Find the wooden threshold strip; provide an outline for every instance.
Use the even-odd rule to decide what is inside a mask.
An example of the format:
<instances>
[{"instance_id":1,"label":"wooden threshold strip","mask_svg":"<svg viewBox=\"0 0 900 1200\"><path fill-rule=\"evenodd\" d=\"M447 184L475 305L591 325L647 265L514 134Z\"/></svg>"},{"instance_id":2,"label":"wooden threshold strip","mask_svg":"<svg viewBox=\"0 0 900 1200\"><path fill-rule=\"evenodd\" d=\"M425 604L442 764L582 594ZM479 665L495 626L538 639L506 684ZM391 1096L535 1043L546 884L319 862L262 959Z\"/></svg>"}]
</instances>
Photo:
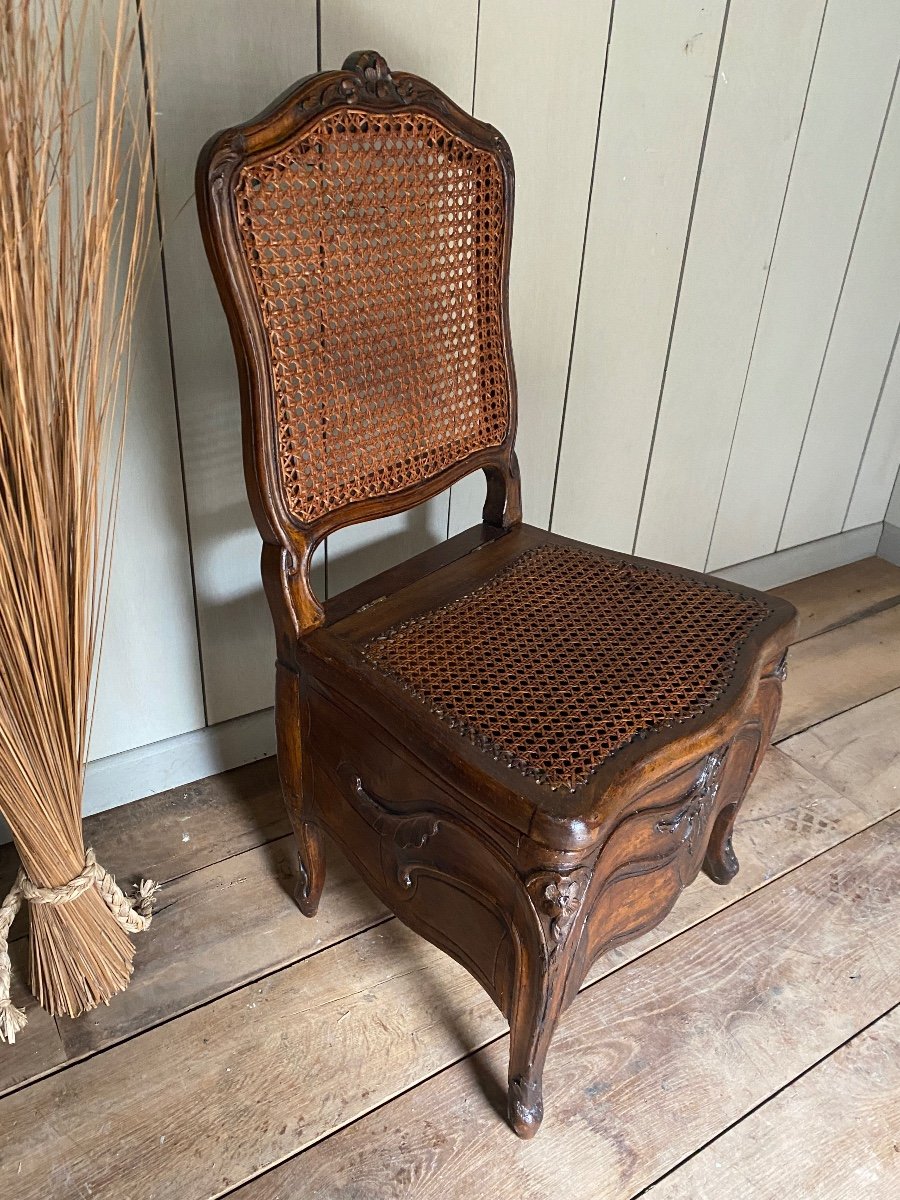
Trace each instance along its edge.
<instances>
[{"instance_id":1,"label":"wooden threshold strip","mask_svg":"<svg viewBox=\"0 0 900 1200\"><path fill-rule=\"evenodd\" d=\"M774 738L776 742L846 710L900 687L900 605L841 627L794 645L790 650L782 710Z\"/></svg>"},{"instance_id":2,"label":"wooden threshold strip","mask_svg":"<svg viewBox=\"0 0 900 1200\"><path fill-rule=\"evenodd\" d=\"M795 604L800 618L797 643L900 602L900 567L877 557L871 557L774 588L773 593Z\"/></svg>"},{"instance_id":3,"label":"wooden threshold strip","mask_svg":"<svg viewBox=\"0 0 900 1200\"><path fill-rule=\"evenodd\" d=\"M548 1061L545 1085L547 1112L539 1137L531 1144L499 1134L496 1106L502 1094L508 1048L506 1036L365 1118L231 1193L238 1200L282 1200L300 1194L309 1199L362 1194L369 1199L463 1200L474 1195L500 1200L555 1195L564 1163L566 1190L611 1200L634 1195L900 1000L900 816L895 814L648 955L636 969L624 968L581 994L562 1023Z\"/></svg>"}]
</instances>

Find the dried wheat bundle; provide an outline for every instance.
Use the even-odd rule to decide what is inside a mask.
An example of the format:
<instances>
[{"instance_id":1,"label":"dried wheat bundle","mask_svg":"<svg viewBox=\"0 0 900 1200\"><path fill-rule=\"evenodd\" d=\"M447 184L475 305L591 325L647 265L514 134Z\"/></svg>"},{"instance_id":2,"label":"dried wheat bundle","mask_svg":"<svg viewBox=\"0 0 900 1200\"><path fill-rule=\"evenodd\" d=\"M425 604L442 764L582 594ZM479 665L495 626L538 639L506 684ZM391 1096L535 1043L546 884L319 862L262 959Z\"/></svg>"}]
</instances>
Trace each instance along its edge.
<instances>
[{"instance_id":1,"label":"dried wheat bundle","mask_svg":"<svg viewBox=\"0 0 900 1200\"><path fill-rule=\"evenodd\" d=\"M30 980L37 999L51 1012L78 1016L126 987L134 951L127 931L147 924L84 849L80 808L92 710L92 679L101 640L129 371L129 339L141 268L148 249L151 209L149 138L142 88L134 86L135 8L130 0L0 0L0 811L11 828L24 870L0 914L0 1035L11 1041L25 1019L1 995L10 982L4 930L22 899L31 901Z\"/></svg>"}]
</instances>

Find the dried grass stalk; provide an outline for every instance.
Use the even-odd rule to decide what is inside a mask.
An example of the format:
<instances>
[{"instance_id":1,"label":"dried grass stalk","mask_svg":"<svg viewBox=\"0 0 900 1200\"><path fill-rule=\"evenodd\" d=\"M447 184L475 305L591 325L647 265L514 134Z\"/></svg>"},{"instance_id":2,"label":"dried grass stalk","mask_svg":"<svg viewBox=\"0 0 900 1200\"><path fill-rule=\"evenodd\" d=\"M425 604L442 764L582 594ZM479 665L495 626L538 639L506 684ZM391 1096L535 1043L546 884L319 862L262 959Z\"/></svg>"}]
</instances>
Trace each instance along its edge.
<instances>
[{"instance_id":1,"label":"dried grass stalk","mask_svg":"<svg viewBox=\"0 0 900 1200\"><path fill-rule=\"evenodd\" d=\"M85 868L81 804L92 709L92 676L101 641L128 383L130 329L151 226L150 145L142 90L135 87L136 37L134 0L0 0L0 811L10 826L28 878L42 888L66 884ZM69 903L31 905L31 989L48 1011L76 1016L123 990L131 974L134 947L94 886Z\"/></svg>"}]
</instances>

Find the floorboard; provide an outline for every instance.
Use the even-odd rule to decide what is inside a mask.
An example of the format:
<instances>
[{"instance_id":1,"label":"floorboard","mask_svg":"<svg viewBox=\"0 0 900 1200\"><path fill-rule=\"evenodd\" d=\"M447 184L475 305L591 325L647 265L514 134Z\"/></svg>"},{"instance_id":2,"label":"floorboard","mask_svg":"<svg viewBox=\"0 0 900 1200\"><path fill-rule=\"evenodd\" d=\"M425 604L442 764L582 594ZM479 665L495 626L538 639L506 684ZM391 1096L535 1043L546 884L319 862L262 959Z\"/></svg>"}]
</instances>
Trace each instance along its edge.
<instances>
[{"instance_id":1,"label":"floorboard","mask_svg":"<svg viewBox=\"0 0 900 1200\"><path fill-rule=\"evenodd\" d=\"M99 862L124 882L142 876L166 882L287 834L290 829L279 787L275 759L269 758L85 818L84 825L85 844L94 846ZM13 845L0 845L0 891L5 896L19 866Z\"/></svg>"},{"instance_id":2,"label":"floorboard","mask_svg":"<svg viewBox=\"0 0 900 1200\"><path fill-rule=\"evenodd\" d=\"M782 709L775 736L775 742L900 686L900 605L883 611L800 642L790 649Z\"/></svg>"},{"instance_id":3,"label":"floorboard","mask_svg":"<svg viewBox=\"0 0 900 1200\"><path fill-rule=\"evenodd\" d=\"M843 793L854 796L859 803L872 803L877 807L888 797L900 795L900 688L857 707L782 742L779 748L817 777Z\"/></svg>"},{"instance_id":4,"label":"floorboard","mask_svg":"<svg viewBox=\"0 0 900 1200\"><path fill-rule=\"evenodd\" d=\"M500 1165L522 1149L483 1098L496 1092L498 1045L471 1054L505 1032L504 1021L465 971L390 919L335 849L318 919L305 922L292 904L293 853L273 760L266 760L86 820L86 839L124 883L142 873L167 882L153 928L139 939L135 978L114 1004L76 1022L54 1021L35 1004L24 987L25 925L14 927L14 1000L27 1006L30 1024L15 1046L0 1048L0 1134L0 1194L41 1197L104 1196L206 1200L230 1192L245 1200L273 1196L482 1195L483 1190L456 1190L448 1164L455 1153L472 1188L480 1161L496 1195L549 1196L560 1190L521 1190L508 1190ZM778 749L770 752L738 822L736 844L742 872L728 889L699 879L658 930L615 951L595 966L573 1014L593 995L619 995L619 977L639 981L646 966L671 959L721 926L723 944L743 946L746 906L760 911L794 879L814 877L867 837L883 840L900 799L900 570L874 558L780 589L801 611L800 641L792 650ZM723 1200L749 1194L733 1190L753 1150L754 1121L844 1055L837 1042L797 1083L772 1083L764 1061L758 1111L725 1119L710 1133L691 1123L674 1133L674 1159L658 1147L647 1171L622 1162L644 1159L642 1125L611 1134L612 1151L567 1133L565 1184L587 1181L591 1166L615 1165L609 1192L585 1185L590 1196L631 1196L665 1176L648 1195L664 1197L683 1171L700 1171L714 1146L735 1147ZM570 1093L577 1113L611 1084L583 1082L575 1054L589 1035L560 1033L548 1067L548 1100L555 1061L561 1107ZM475 1148L441 1140L429 1116L442 1110L441 1082L456 1086L453 1121L474 1120ZM360 1154L359 1130L375 1134L374 1190L360 1190L341 1157ZM717 1025L699 1008L707 1035L728 1039L751 1019L780 1014L776 1003L771 1013L737 1010ZM377 1136L392 1129L406 1165L388 1191ZM828 904L845 907L845 883L866 908L878 899L849 872ZM711 975L714 996L744 964L743 954L727 956ZM605 1000L592 1018L606 1055L612 1044ZM16 860L10 847L0 847L0 889L12 880ZM794 944L796 973L812 972L805 940ZM583 1113L582 1124L606 1137L607 1122ZM847 1050L868 1018L856 1010ZM328 1190L324 1162L335 1161L335 1191ZM680 988L669 983L668 1002L684 1007ZM880 1125L864 1146L880 1154ZM821 1195L855 1200L856 1192L839 1190ZM871 1196L881 1197L882 1177L873 1175ZM633 1063L637 1089L639 1075L653 1063ZM420 1151L436 1169L421 1170Z\"/></svg>"},{"instance_id":5,"label":"floorboard","mask_svg":"<svg viewBox=\"0 0 900 1200\"><path fill-rule=\"evenodd\" d=\"M894 1009L706 1147L643 1195L649 1200L715 1200L752 1195L753 1200L784 1200L785 1196L808 1200L896 1200L900 1195L900 1145L897 1128L900 1117L900 1009Z\"/></svg>"},{"instance_id":6,"label":"floorboard","mask_svg":"<svg viewBox=\"0 0 900 1200\"><path fill-rule=\"evenodd\" d=\"M198 1200L249 1178L263 1166L301 1150L460 1059L505 1030L505 1023L487 996L460 966L392 920L6 1097L0 1104L0 1162L23 1161L16 1183L18 1198L53 1196L52 1173L67 1164L66 1187L90 1183L94 1197L117 1195L116 1164L126 1161L140 1177L133 1198L164 1195L177 1183L177 1200ZM872 820L854 801L833 791L776 750L770 753L755 786L749 821L737 846L743 870L727 889L701 879L654 934L623 947L596 967L591 979L612 971L727 906L741 908L742 897L816 853L826 851ZM55 1115L40 1140L25 1116L36 1109ZM138 1114L120 1101L136 1084L144 1100ZM71 1145L82 1148L71 1169Z\"/></svg>"},{"instance_id":7,"label":"floorboard","mask_svg":"<svg viewBox=\"0 0 900 1200\"><path fill-rule=\"evenodd\" d=\"M781 596L795 605L799 615L798 641L805 639L867 614L874 609L900 602L900 567L876 557L875 556L803 579L773 590L774 594Z\"/></svg>"},{"instance_id":8,"label":"floorboard","mask_svg":"<svg viewBox=\"0 0 900 1200\"><path fill-rule=\"evenodd\" d=\"M582 993L561 1025L546 1068L544 1125L533 1143L523 1143L501 1128L497 1108L501 1102L508 1049L506 1037L304 1154L268 1172L236 1193L237 1200L365 1196L367 1200L490 1197L494 1200L544 1200L559 1193L590 1195L598 1200L623 1200L634 1195L900 1001L900 816L895 816L830 851Z\"/></svg>"}]
</instances>

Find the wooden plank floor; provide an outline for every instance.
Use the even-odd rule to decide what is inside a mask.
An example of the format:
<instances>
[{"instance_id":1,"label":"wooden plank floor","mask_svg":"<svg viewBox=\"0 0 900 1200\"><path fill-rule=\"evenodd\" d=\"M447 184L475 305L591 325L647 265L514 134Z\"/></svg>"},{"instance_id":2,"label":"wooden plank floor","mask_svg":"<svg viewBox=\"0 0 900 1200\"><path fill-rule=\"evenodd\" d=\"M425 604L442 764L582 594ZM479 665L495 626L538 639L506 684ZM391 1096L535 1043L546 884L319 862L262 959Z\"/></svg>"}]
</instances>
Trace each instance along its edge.
<instances>
[{"instance_id":1,"label":"wooden plank floor","mask_svg":"<svg viewBox=\"0 0 900 1200\"><path fill-rule=\"evenodd\" d=\"M700 878L658 929L601 959L561 1026L545 1071L547 1116L537 1141L521 1144L501 1121L507 1043L505 1022L468 973L390 918L334 850L319 918L306 922L291 902L293 855L271 760L88 819L88 836L102 861L125 880L144 872L167 883L152 929L140 938L133 985L108 1008L75 1022L47 1017L18 985L17 1000L28 1004L29 1026L15 1047L0 1047L0 1195L25 1200L90 1197L142 1200L413 1197L550 1199L570 1190L602 1200L785 1197L900 1198L900 569L872 558L780 589L802 613L777 740L744 807L735 839L742 871L727 889ZM19 922L11 948L13 961L24 970L25 926ZM15 855L0 848L0 889L13 877Z\"/></svg>"}]
</instances>

